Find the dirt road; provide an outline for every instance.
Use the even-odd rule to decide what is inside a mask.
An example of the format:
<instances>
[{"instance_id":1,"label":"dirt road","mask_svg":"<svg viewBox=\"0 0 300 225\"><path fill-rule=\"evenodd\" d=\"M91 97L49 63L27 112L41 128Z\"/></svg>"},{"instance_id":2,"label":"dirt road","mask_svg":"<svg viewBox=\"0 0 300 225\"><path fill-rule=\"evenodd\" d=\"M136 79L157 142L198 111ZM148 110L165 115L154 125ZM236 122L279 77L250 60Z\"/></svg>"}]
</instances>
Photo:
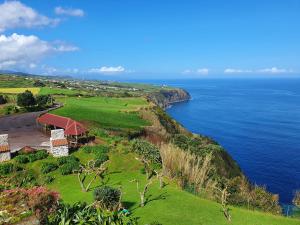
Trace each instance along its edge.
<instances>
[{"instance_id":1,"label":"dirt road","mask_svg":"<svg viewBox=\"0 0 300 225\"><path fill-rule=\"evenodd\" d=\"M9 134L9 141L10 147L13 152L18 150L23 147L26 146L45 148L49 147L49 137L40 131L37 126L36 119L42 112L32 112L16 115L0 117L0 134Z\"/></svg>"}]
</instances>

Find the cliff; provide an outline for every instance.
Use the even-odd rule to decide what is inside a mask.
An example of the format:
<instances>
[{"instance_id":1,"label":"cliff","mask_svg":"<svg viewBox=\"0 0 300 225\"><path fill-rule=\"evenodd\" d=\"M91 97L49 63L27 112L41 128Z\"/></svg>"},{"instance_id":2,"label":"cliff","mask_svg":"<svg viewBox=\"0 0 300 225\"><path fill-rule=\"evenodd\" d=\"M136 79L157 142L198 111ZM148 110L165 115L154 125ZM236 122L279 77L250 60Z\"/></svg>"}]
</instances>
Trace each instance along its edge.
<instances>
[{"instance_id":1,"label":"cliff","mask_svg":"<svg viewBox=\"0 0 300 225\"><path fill-rule=\"evenodd\" d=\"M157 105L164 109L174 103L179 102L190 100L191 97L189 93L186 91L182 89L172 89L168 90L162 90L155 92L152 93L147 96L149 100L153 102Z\"/></svg>"}]
</instances>

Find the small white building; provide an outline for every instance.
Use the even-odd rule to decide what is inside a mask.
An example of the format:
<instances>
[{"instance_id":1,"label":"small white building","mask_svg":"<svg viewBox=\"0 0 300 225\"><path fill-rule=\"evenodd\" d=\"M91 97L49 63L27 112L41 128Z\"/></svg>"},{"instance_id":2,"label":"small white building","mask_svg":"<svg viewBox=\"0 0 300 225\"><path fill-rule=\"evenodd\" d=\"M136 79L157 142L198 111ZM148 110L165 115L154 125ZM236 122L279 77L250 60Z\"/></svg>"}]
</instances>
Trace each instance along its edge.
<instances>
[{"instance_id":1,"label":"small white building","mask_svg":"<svg viewBox=\"0 0 300 225\"><path fill-rule=\"evenodd\" d=\"M55 157L57 157L68 156L69 154L68 142L64 134L64 129L54 129L56 130L51 130L50 145L50 153Z\"/></svg>"},{"instance_id":2,"label":"small white building","mask_svg":"<svg viewBox=\"0 0 300 225\"><path fill-rule=\"evenodd\" d=\"M1 134L0 137L0 162L6 161L11 159L11 154L9 145L8 140L8 134Z\"/></svg>"}]
</instances>

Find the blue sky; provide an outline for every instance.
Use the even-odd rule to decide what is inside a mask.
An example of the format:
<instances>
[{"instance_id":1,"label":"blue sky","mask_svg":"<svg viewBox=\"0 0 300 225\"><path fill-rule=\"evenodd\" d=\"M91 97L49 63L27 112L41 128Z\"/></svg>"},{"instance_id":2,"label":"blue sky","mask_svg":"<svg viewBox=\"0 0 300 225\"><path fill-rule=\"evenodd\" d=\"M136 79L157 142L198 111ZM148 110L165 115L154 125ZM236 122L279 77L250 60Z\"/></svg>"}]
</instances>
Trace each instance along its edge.
<instances>
[{"instance_id":1,"label":"blue sky","mask_svg":"<svg viewBox=\"0 0 300 225\"><path fill-rule=\"evenodd\" d=\"M266 0L239 1L235 0L184 1L168 0L91 0L87 1L79 0L51 0L35 1L25 0L23 1L0 1L0 69L18 70L43 74L66 75L70 74L78 76L91 77L155 78L224 77L237 76L241 77L262 76L298 76L300 69L300 0L280 0L276 1Z\"/></svg>"}]
</instances>

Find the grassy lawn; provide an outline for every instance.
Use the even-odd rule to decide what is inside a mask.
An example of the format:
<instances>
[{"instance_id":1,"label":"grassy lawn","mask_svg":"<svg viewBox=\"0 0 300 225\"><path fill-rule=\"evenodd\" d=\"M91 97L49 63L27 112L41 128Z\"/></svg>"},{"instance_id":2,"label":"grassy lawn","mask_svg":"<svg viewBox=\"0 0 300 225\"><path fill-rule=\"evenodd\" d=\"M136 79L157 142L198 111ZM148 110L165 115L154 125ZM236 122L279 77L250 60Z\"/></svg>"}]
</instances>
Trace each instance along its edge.
<instances>
[{"instance_id":1,"label":"grassy lawn","mask_svg":"<svg viewBox=\"0 0 300 225\"><path fill-rule=\"evenodd\" d=\"M84 94L84 92L79 90L65 89L56 88L42 87L40 91L40 94L45 95L49 94L52 95L67 95L72 96L73 94L73 96L81 94Z\"/></svg>"},{"instance_id":2,"label":"grassy lawn","mask_svg":"<svg viewBox=\"0 0 300 225\"><path fill-rule=\"evenodd\" d=\"M52 112L52 113L73 118L74 119L80 121L85 121L89 122L95 126L106 128L135 129L137 129L148 124L148 123L140 118L137 112L136 112L138 108L147 106L146 100L142 98L122 98L100 97L81 98L71 97L66 98L59 98L56 100L63 103L65 106Z\"/></svg>"},{"instance_id":3,"label":"grassy lawn","mask_svg":"<svg viewBox=\"0 0 300 225\"><path fill-rule=\"evenodd\" d=\"M36 95L40 92L40 88L29 88L23 87L25 88L21 87L23 88L0 88L0 93L9 94L16 94L25 92L27 90L31 91L34 95Z\"/></svg>"},{"instance_id":4,"label":"grassy lawn","mask_svg":"<svg viewBox=\"0 0 300 225\"><path fill-rule=\"evenodd\" d=\"M219 225L228 224L221 211L221 205L211 201L203 199L181 190L171 181L166 181L167 185L163 189L159 189L159 185L156 179L151 186L147 195L149 200L145 207L139 207L139 196L136 190L136 184L129 181L135 179L139 179L143 185L146 176L141 173L142 164L136 160L134 155L126 150L126 147L120 146L110 153L109 174L104 182L107 185L121 188L123 193L123 204L132 212L133 216L139 218L139 224L148 224L156 220L165 225L194 225ZM95 182L90 191L86 193L81 191L76 175L61 176L58 169L48 175L55 176L54 182L48 186L52 189L59 191L62 198L67 202L72 203L79 201L93 202L93 192L94 188L101 185L99 179ZM231 207L232 222L230 224L237 225L293 225L299 224L299 220L295 220L254 211L250 211L235 207ZM55 161L56 159L49 157L46 159L26 165L39 173L42 162L49 161ZM93 155L80 151L73 153L83 161L93 158Z\"/></svg>"}]
</instances>

